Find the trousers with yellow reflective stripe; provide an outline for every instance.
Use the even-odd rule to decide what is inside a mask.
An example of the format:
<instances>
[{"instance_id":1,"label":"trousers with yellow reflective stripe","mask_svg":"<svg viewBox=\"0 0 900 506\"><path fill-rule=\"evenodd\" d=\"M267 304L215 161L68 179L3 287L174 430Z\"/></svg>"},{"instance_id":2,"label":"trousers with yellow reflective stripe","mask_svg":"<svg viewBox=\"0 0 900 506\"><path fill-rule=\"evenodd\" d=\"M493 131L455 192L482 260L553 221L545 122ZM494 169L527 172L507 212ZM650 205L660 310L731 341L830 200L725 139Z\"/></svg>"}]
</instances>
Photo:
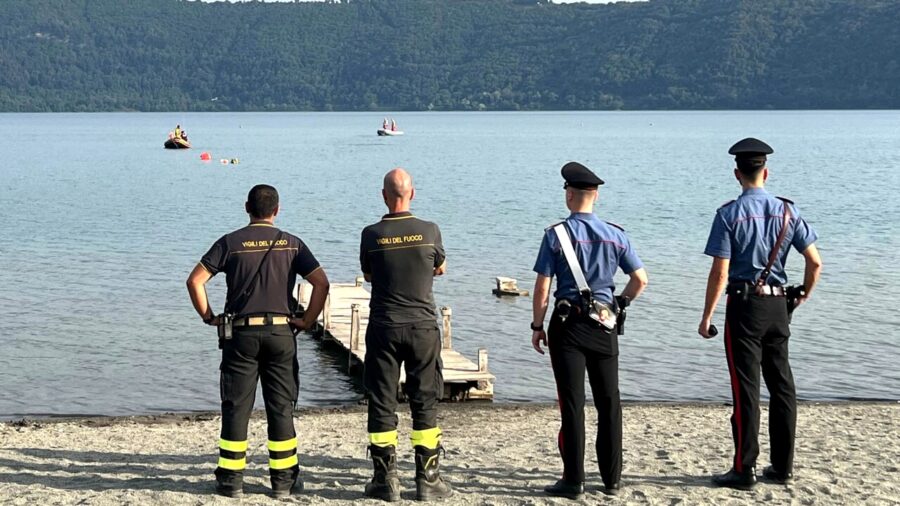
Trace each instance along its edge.
<instances>
[{"instance_id":1,"label":"trousers with yellow reflective stripe","mask_svg":"<svg viewBox=\"0 0 900 506\"><path fill-rule=\"evenodd\" d=\"M267 445L269 454L269 465L272 470L281 470L288 469L298 466L297 449L297 438L292 438L287 440L279 441L269 440ZM248 441L232 441L220 438L219 445L219 457L218 466L223 469L234 471L243 471L246 466L246 457L248 446Z\"/></svg>"},{"instance_id":2,"label":"trousers with yellow reflective stripe","mask_svg":"<svg viewBox=\"0 0 900 506\"><path fill-rule=\"evenodd\" d=\"M438 427L421 430L413 430L410 434L410 440L413 447L419 446L429 449L435 449L441 446L442 430ZM399 437L397 430L377 433L369 433L369 441L371 445L379 447L398 446Z\"/></svg>"},{"instance_id":3,"label":"trousers with yellow reflective stripe","mask_svg":"<svg viewBox=\"0 0 900 506\"><path fill-rule=\"evenodd\" d=\"M232 338L223 341L221 370L222 422L219 445L219 457L216 475L220 482L233 477L238 480L247 465L249 419L252 412L258 383L262 388L266 406L267 443L265 448L255 445L249 448L249 453L267 452L273 487L277 484L281 488L290 487L298 471L297 440L294 426L293 413L298 391L296 352L296 341L289 327L284 324L235 327Z\"/></svg>"}]
</instances>

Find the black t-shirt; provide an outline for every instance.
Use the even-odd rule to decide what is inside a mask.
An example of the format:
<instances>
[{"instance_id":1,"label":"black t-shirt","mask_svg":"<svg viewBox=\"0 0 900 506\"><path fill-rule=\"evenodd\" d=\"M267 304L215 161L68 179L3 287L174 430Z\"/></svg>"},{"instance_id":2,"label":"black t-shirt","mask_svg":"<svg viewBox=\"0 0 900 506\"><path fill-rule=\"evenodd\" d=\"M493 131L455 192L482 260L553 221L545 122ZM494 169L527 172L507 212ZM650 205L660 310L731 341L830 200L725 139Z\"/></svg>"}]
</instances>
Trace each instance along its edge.
<instances>
[{"instance_id":1,"label":"black t-shirt","mask_svg":"<svg viewBox=\"0 0 900 506\"><path fill-rule=\"evenodd\" d=\"M297 274L305 277L320 267L319 263L303 242L297 237L264 223L254 223L221 237L199 261L212 274L226 272L227 295L225 307L236 316L243 316L267 313L290 315L297 306L293 293ZM262 268L249 297L239 297L238 293L254 276L266 252L281 232L281 238L276 241ZM236 298L246 300L240 307L233 307Z\"/></svg>"},{"instance_id":2,"label":"black t-shirt","mask_svg":"<svg viewBox=\"0 0 900 506\"><path fill-rule=\"evenodd\" d=\"M360 253L361 268L364 273L371 275L372 291L369 320L382 325L393 326L436 319L435 305L432 291L434 270L445 262L445 257L440 230L436 224L418 219L408 212L384 215L381 221L367 227L362 231Z\"/></svg>"}]
</instances>

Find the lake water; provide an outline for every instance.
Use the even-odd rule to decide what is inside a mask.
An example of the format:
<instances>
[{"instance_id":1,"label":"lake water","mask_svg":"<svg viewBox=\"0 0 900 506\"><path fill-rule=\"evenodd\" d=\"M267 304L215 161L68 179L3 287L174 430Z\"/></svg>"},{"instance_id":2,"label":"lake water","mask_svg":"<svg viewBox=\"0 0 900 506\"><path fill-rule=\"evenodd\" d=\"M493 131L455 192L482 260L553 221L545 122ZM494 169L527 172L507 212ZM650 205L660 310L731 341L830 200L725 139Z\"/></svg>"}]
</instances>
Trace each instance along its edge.
<instances>
[{"instance_id":1,"label":"lake water","mask_svg":"<svg viewBox=\"0 0 900 506\"><path fill-rule=\"evenodd\" d=\"M754 135L772 144L770 191L793 199L818 233L825 274L812 300L795 314L791 350L799 396L804 399L900 399L898 337L900 184L900 111L824 112L394 113L406 135L395 139L374 136L383 115L367 113L113 114L0 114L0 288L0 417L59 414L127 414L218 409L218 353L214 331L201 323L190 306L184 284L187 275L215 238L247 223L242 204L251 185L265 182L279 188L283 208L276 224L304 238L334 282L351 282L358 273L358 232L385 213L379 189L383 173L397 165L410 169L418 189L413 212L442 226L450 273L435 282L436 302L453 307L454 347L474 359L478 347L488 347L498 402L553 401L556 395L548 358L530 347L531 298L497 299L490 294L494 275L513 276L528 290L543 228L566 216L559 167L570 159L582 161L605 179L596 213L626 228L651 277L647 292L630 310L627 333L621 340L621 391L626 400L731 400L722 339L704 341L696 334L710 259L702 253L715 208L739 194L727 148L738 139ZM312 338L300 338L301 405L353 404L363 396ZM175 122L184 125L196 150L163 151L162 143ZM787 266L792 282L802 280L803 258L794 251ZM218 309L224 298L224 279L214 278L208 290ZM213 158L240 158L239 166L200 162L200 151L211 151ZM715 319L721 328L723 306Z\"/></svg>"}]
</instances>

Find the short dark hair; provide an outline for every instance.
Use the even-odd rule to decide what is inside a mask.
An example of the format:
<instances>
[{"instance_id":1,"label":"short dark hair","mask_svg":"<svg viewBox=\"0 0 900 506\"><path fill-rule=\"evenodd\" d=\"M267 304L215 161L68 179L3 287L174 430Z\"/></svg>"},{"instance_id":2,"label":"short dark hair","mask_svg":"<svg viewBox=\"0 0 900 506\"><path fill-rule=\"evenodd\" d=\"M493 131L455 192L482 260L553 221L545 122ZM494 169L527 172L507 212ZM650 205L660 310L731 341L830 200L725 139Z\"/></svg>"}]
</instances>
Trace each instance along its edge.
<instances>
[{"instance_id":1,"label":"short dark hair","mask_svg":"<svg viewBox=\"0 0 900 506\"><path fill-rule=\"evenodd\" d=\"M269 185L261 184L253 187L250 191L247 198L247 211L255 218L261 219L273 216L279 203L279 198L277 190Z\"/></svg>"}]
</instances>

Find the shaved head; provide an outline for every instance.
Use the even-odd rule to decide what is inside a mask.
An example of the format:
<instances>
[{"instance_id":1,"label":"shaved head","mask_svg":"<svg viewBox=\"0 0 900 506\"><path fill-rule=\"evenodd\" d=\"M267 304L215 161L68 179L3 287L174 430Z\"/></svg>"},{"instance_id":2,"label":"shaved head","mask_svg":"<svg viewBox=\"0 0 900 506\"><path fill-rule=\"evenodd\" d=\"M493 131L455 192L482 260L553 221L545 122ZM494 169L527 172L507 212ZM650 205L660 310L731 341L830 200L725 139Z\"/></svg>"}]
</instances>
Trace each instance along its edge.
<instances>
[{"instance_id":1,"label":"shaved head","mask_svg":"<svg viewBox=\"0 0 900 506\"><path fill-rule=\"evenodd\" d=\"M412 196L413 186L411 176L403 169L398 167L388 172L384 177L383 185L384 197L387 199L400 199L407 200Z\"/></svg>"}]
</instances>

